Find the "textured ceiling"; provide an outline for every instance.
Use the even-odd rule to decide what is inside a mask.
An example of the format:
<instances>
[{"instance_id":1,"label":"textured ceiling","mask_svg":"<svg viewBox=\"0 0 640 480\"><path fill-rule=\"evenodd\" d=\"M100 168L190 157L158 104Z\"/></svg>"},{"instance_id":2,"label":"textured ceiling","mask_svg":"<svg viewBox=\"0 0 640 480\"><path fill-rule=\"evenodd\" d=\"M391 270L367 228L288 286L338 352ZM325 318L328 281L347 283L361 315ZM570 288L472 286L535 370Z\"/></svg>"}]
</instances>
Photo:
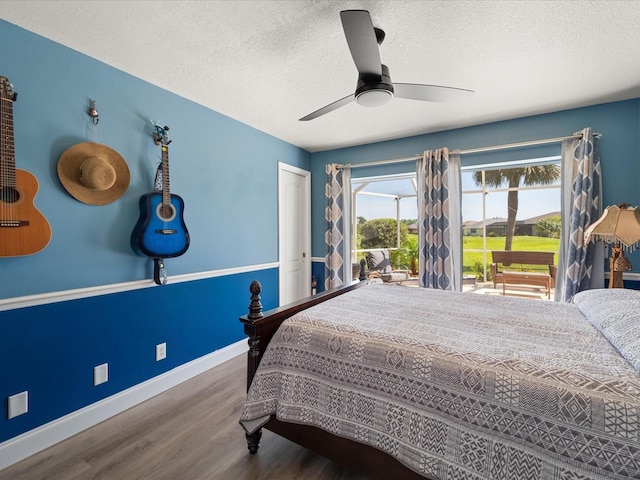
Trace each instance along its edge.
<instances>
[{"instance_id":1,"label":"textured ceiling","mask_svg":"<svg viewBox=\"0 0 640 480\"><path fill-rule=\"evenodd\" d=\"M150 1L4 1L0 1L0 18L23 27L309 151L318 151L630 98L640 97L640 1L305 1ZM379 51L395 82L436 84L472 89L476 94L452 105L397 99L373 110L353 103L308 123L297 119L354 91L357 74L343 34L339 13L343 9L369 9L374 23L388 34Z\"/></svg>"}]
</instances>

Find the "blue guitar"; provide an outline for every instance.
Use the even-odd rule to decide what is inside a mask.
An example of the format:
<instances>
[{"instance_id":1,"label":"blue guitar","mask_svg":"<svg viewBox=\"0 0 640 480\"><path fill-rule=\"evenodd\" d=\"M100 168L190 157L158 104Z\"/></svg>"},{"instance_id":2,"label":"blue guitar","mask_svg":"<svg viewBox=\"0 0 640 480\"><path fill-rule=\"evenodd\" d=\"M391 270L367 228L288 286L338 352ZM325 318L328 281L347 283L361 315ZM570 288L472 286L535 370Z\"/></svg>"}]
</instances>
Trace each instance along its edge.
<instances>
[{"instance_id":1,"label":"blue guitar","mask_svg":"<svg viewBox=\"0 0 640 480\"><path fill-rule=\"evenodd\" d=\"M142 196L139 201L140 211L140 216L131 236L131 246L138 255L147 256L154 259L156 268L154 274L154 278L158 284L167 282L162 259L179 256L185 253L189 247L190 237L183 219L184 201L180 196L170 193L169 184L169 169L168 146L171 142L168 138L168 127L156 126L153 135L154 143L161 146L162 158L162 192L156 191ZM163 281L159 281L159 269L162 269Z\"/></svg>"}]
</instances>

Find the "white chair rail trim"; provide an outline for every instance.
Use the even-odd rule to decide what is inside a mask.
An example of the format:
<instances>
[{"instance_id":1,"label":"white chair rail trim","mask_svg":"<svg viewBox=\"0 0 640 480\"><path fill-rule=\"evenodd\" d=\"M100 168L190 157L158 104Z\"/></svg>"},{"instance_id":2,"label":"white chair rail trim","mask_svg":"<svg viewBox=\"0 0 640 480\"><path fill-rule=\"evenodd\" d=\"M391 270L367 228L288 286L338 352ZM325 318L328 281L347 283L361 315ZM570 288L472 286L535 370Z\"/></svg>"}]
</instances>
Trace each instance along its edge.
<instances>
[{"instance_id":1,"label":"white chair rail trim","mask_svg":"<svg viewBox=\"0 0 640 480\"><path fill-rule=\"evenodd\" d=\"M114 284L83 288L4 299L0 300L0 311L4 311L77 299L154 287L160 287L151 279ZM280 267L278 262L208 271L177 275L168 277L168 283L171 284L231 275Z\"/></svg>"}]
</instances>

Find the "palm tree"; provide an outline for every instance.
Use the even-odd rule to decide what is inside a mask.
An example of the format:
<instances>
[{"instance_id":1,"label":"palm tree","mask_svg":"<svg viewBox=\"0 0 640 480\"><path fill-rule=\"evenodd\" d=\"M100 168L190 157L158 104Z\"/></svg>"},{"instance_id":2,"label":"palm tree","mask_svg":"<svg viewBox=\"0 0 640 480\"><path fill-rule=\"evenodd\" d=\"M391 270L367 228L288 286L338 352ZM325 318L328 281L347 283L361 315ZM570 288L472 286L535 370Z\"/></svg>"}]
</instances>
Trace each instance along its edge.
<instances>
[{"instance_id":1,"label":"palm tree","mask_svg":"<svg viewBox=\"0 0 640 480\"><path fill-rule=\"evenodd\" d=\"M515 226L518 207L518 192L517 188L522 181L524 186L541 185L549 185L557 182L560 178L560 169L558 165L548 164L515 168L488 170L484 172L486 185L497 188L507 183L509 188L508 195L508 208L506 234L505 245L505 250L512 250L512 245L513 237L515 233ZM482 171L475 171L473 179L478 186L482 186Z\"/></svg>"}]
</instances>

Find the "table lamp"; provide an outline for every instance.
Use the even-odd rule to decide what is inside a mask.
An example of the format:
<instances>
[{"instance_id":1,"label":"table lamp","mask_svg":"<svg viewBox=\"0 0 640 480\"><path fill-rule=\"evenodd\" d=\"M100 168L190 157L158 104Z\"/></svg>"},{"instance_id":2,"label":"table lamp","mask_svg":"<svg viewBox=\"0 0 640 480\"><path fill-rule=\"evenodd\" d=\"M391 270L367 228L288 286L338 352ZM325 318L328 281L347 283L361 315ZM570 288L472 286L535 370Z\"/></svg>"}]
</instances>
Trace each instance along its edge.
<instances>
[{"instance_id":1,"label":"table lamp","mask_svg":"<svg viewBox=\"0 0 640 480\"><path fill-rule=\"evenodd\" d=\"M620 204L607 207L601 217L587 228L585 232L585 240L587 244L592 240L598 240L609 244L613 244L611 252L609 288L624 288L622 272L631 270L632 266L624 254L624 249L634 250L640 241L640 209L629 204Z\"/></svg>"}]
</instances>

